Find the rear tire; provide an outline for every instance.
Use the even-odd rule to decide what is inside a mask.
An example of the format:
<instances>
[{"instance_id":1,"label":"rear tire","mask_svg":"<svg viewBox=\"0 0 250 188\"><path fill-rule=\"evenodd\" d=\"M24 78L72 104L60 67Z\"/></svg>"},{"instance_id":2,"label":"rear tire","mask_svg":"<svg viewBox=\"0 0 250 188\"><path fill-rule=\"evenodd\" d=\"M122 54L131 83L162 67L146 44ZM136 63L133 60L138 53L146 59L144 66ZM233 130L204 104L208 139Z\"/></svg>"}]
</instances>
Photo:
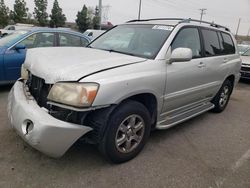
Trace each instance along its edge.
<instances>
[{"instance_id":1,"label":"rear tire","mask_svg":"<svg viewBox=\"0 0 250 188\"><path fill-rule=\"evenodd\" d=\"M114 110L109 119L108 126L103 138L99 145L99 149L104 156L109 160L114 163L120 163L128 161L132 159L138 155L143 148L150 134L150 115L148 111L144 105L138 102L129 100L123 103Z\"/></svg>"},{"instance_id":2,"label":"rear tire","mask_svg":"<svg viewBox=\"0 0 250 188\"><path fill-rule=\"evenodd\" d=\"M223 84L219 91L216 95L212 101L212 102L215 106L214 109L211 110L212 112L219 113L223 111L224 111L224 110L228 104L231 94L233 90L233 85L231 81L230 80L226 80Z\"/></svg>"}]
</instances>

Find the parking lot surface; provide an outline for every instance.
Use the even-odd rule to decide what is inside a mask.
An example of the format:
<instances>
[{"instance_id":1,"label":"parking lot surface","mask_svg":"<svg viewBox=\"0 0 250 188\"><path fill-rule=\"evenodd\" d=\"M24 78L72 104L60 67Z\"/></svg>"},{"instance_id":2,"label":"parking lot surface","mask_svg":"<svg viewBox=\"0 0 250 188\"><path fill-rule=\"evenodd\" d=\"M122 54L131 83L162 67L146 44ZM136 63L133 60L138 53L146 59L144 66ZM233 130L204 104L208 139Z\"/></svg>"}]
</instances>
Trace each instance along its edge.
<instances>
[{"instance_id":1,"label":"parking lot surface","mask_svg":"<svg viewBox=\"0 0 250 188\"><path fill-rule=\"evenodd\" d=\"M52 159L31 148L10 128L6 110L7 106L7 97L11 86L0 87L0 188L41 187L63 187L67 188L74 187L143 187L206 188L219 188L223 187L228 188L250 188L250 82L241 82L237 87L226 110L220 114L214 114L209 112L179 125L166 131L156 131L152 133L148 143L140 155L133 160L124 164L118 165L114 165L107 162L99 153L95 147L80 143L75 144L61 159Z\"/></svg>"}]
</instances>

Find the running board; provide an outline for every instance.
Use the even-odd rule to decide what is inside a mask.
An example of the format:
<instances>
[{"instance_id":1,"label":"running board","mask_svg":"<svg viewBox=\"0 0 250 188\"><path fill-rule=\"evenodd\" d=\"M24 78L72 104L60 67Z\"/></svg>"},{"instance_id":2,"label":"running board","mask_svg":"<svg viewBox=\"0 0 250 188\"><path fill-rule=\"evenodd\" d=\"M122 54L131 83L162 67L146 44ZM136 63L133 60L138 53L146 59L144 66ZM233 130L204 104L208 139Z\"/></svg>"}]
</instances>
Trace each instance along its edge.
<instances>
[{"instance_id":1,"label":"running board","mask_svg":"<svg viewBox=\"0 0 250 188\"><path fill-rule=\"evenodd\" d=\"M156 129L167 129L178 124L190 119L201 114L210 110L214 108L214 104L210 103L205 103L199 106L196 106L196 107L180 113L179 114L175 114L171 116L171 115L166 117L166 119L162 121L157 123Z\"/></svg>"}]
</instances>

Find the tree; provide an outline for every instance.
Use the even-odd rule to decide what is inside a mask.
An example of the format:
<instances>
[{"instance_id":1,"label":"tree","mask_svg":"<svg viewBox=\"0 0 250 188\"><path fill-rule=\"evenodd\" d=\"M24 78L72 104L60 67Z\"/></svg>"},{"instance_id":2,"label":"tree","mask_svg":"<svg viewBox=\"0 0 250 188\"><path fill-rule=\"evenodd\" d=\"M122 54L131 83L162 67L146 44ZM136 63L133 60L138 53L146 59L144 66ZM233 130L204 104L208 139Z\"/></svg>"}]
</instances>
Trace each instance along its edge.
<instances>
[{"instance_id":1,"label":"tree","mask_svg":"<svg viewBox=\"0 0 250 188\"><path fill-rule=\"evenodd\" d=\"M100 27L100 23L99 10L97 6L95 9L95 11L94 16L92 20L92 23L93 29L99 29Z\"/></svg>"},{"instance_id":2,"label":"tree","mask_svg":"<svg viewBox=\"0 0 250 188\"><path fill-rule=\"evenodd\" d=\"M25 23L28 15L28 8L26 6L26 2L23 0L15 0L14 8L13 17L14 22L16 23L20 22L18 23Z\"/></svg>"},{"instance_id":3,"label":"tree","mask_svg":"<svg viewBox=\"0 0 250 188\"><path fill-rule=\"evenodd\" d=\"M48 15L46 11L47 11L47 4L48 6L47 0L34 0L35 4L34 15L35 18L38 22L40 26L47 26L48 21L47 18L48 20Z\"/></svg>"},{"instance_id":4,"label":"tree","mask_svg":"<svg viewBox=\"0 0 250 188\"><path fill-rule=\"evenodd\" d=\"M63 13L61 8L60 8L59 4L57 0L55 0L53 6L50 17L51 18L50 22L50 26L53 27L61 27L65 25L66 17Z\"/></svg>"},{"instance_id":5,"label":"tree","mask_svg":"<svg viewBox=\"0 0 250 188\"><path fill-rule=\"evenodd\" d=\"M9 10L7 6L5 5L4 0L0 0L0 27L4 27L4 26L8 25L9 19L9 15L8 17L9 13Z\"/></svg>"},{"instance_id":6,"label":"tree","mask_svg":"<svg viewBox=\"0 0 250 188\"><path fill-rule=\"evenodd\" d=\"M78 27L80 32L84 32L86 30L90 28L91 23L91 19L89 18L88 11L88 7L87 9L86 5L84 5L81 11L78 12L77 15L76 23Z\"/></svg>"}]
</instances>

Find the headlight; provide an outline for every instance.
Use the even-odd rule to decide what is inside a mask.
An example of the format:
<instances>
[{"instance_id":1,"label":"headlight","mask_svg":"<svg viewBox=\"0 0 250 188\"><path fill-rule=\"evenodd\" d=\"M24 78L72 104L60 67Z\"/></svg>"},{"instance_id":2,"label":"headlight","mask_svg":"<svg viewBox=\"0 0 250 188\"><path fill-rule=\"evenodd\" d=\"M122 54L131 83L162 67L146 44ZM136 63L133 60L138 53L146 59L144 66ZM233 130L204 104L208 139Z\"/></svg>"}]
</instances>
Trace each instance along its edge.
<instances>
[{"instance_id":1,"label":"headlight","mask_svg":"<svg viewBox=\"0 0 250 188\"><path fill-rule=\"evenodd\" d=\"M80 83L64 82L60 82L62 83L57 83L53 85L48 96L48 100L50 101L68 105L70 106L79 107L87 107L91 106L96 96L99 86L98 84L94 83Z\"/></svg>"},{"instance_id":2,"label":"headlight","mask_svg":"<svg viewBox=\"0 0 250 188\"><path fill-rule=\"evenodd\" d=\"M24 65L22 65L21 68L21 78L25 80L28 80L29 74L28 70L25 68L24 69Z\"/></svg>"}]
</instances>

